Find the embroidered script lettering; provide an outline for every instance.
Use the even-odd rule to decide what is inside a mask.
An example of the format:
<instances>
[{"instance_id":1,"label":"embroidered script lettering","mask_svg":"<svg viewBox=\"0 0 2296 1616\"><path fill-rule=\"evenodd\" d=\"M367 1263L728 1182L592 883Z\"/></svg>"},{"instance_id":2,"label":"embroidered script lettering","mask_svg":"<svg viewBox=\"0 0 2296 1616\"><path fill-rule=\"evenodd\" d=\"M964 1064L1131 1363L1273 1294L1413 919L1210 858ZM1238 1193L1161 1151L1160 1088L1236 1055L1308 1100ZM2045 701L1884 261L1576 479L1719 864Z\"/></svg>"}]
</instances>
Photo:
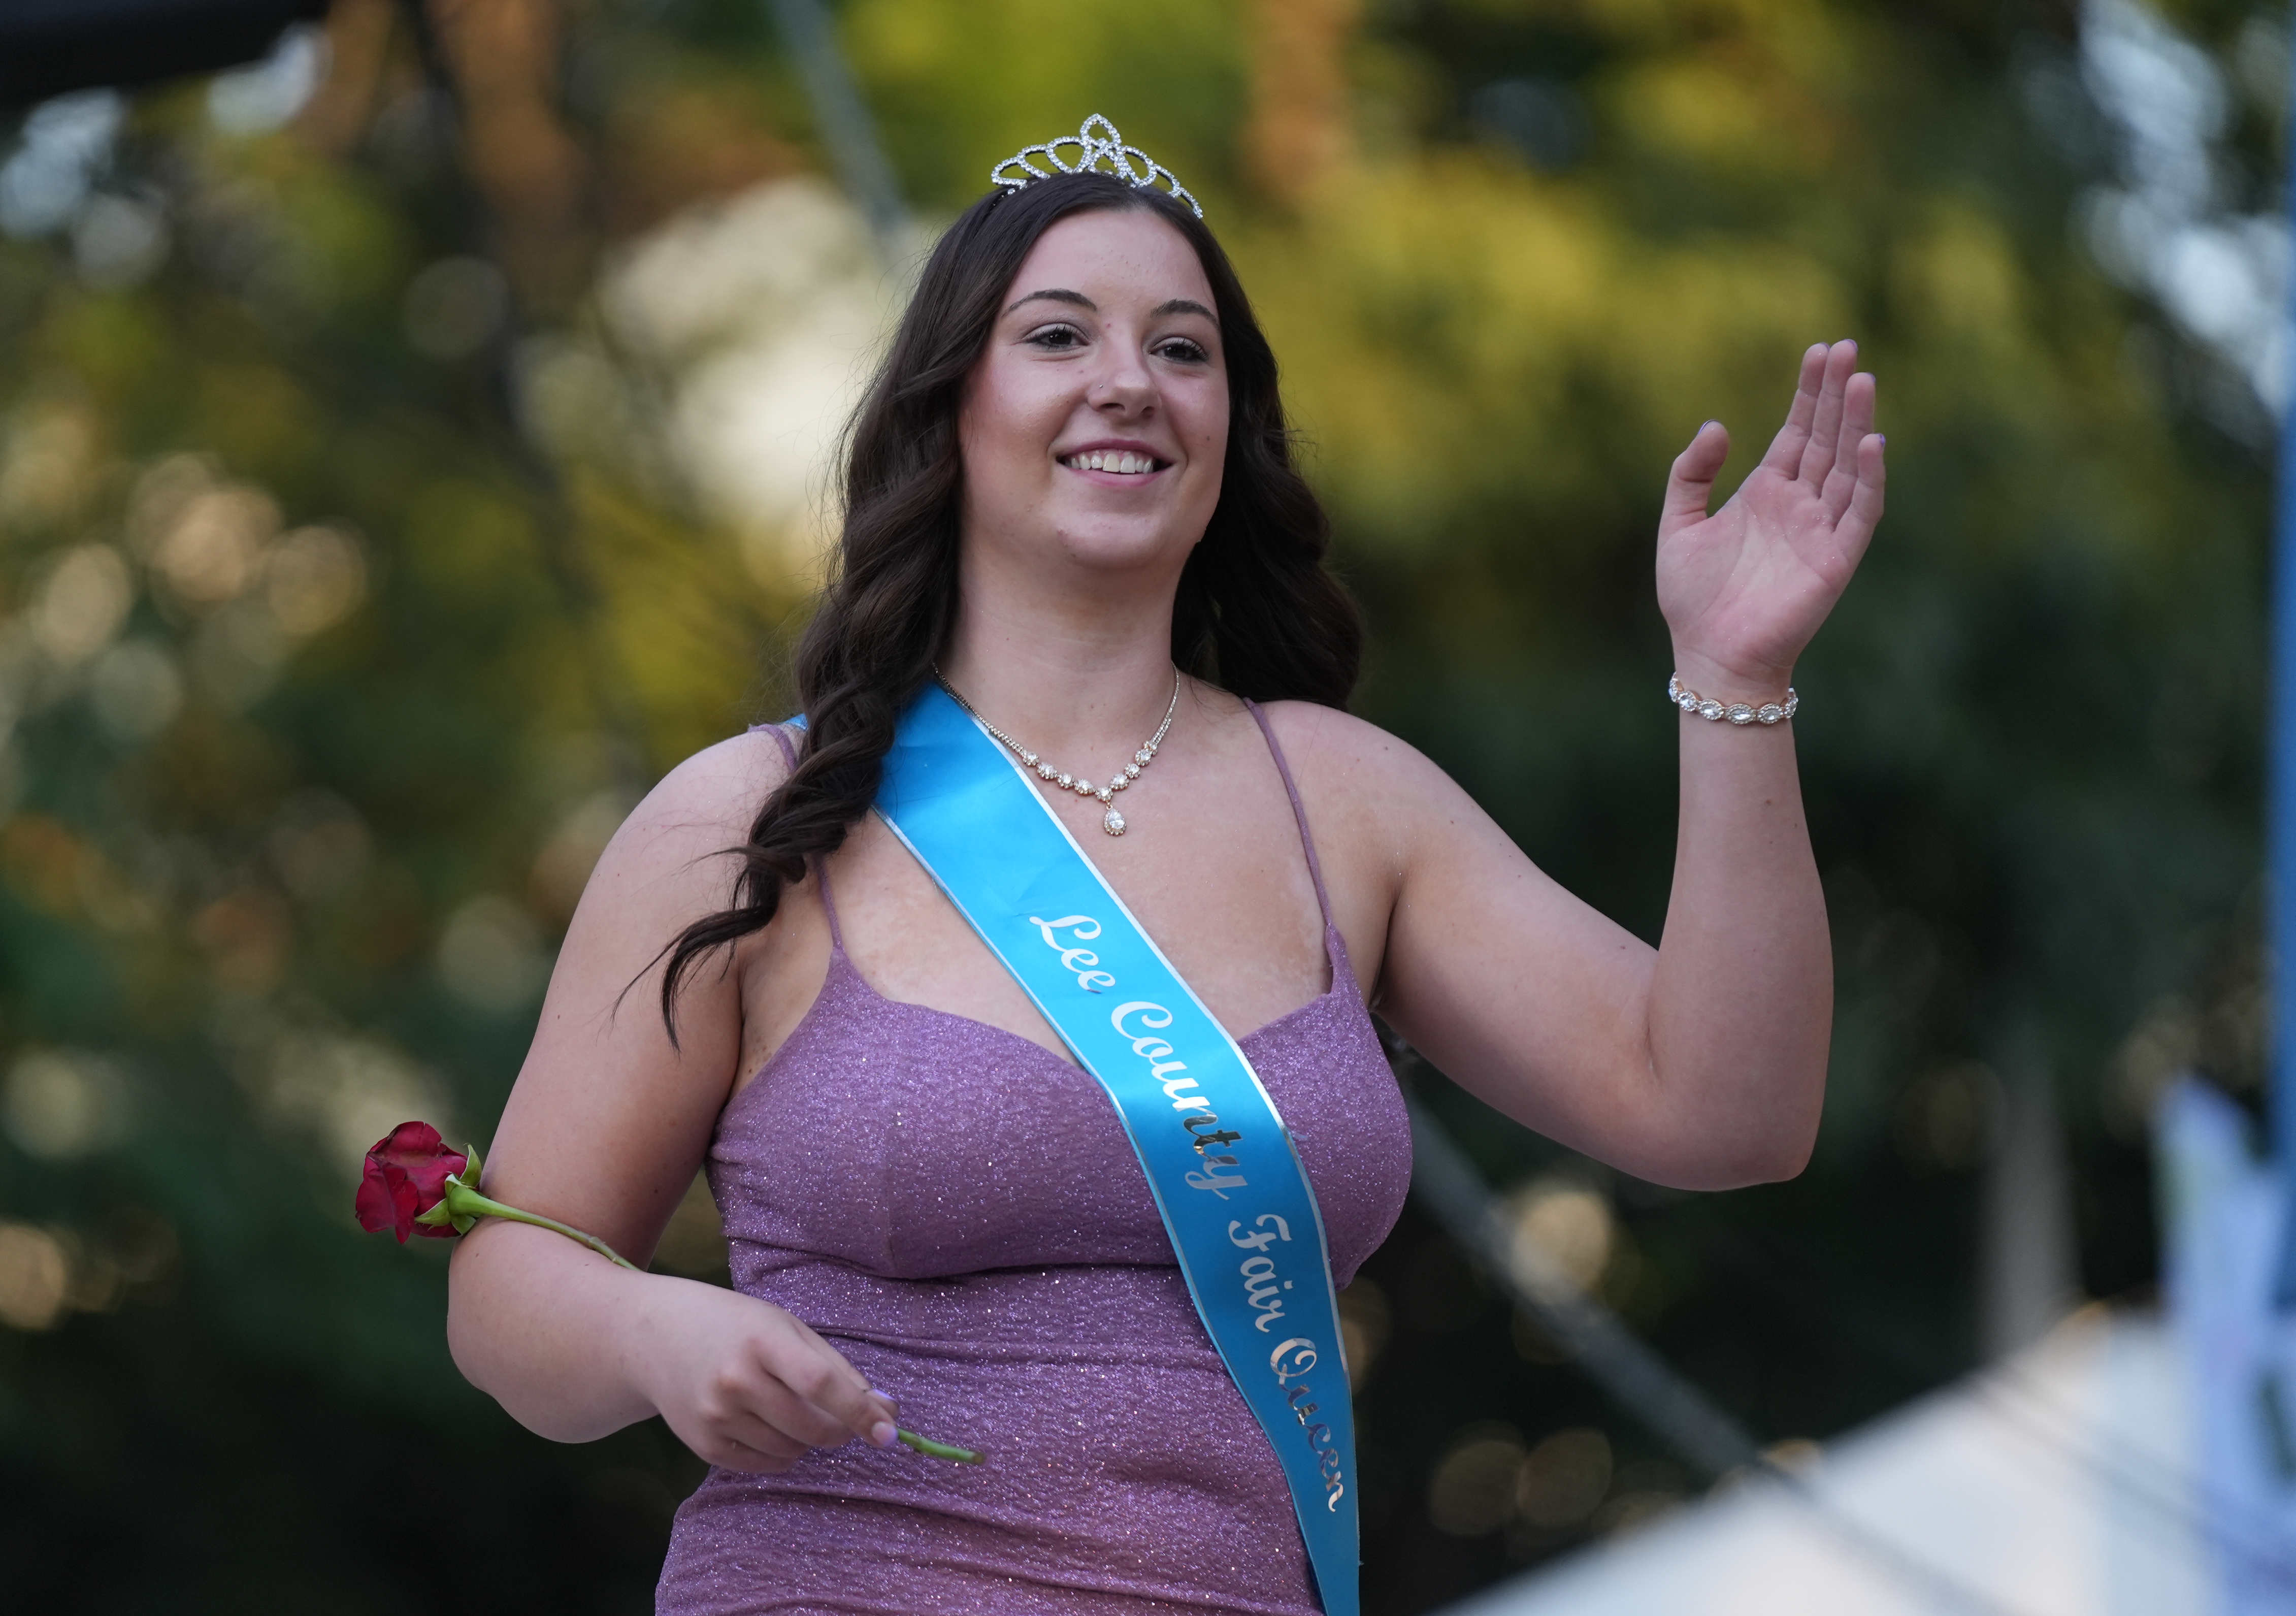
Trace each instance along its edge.
<instances>
[{"instance_id":1,"label":"embroidered script lettering","mask_svg":"<svg viewBox=\"0 0 2296 1616\"><path fill-rule=\"evenodd\" d=\"M1280 1278L1275 1259L1267 1254L1269 1244L1277 1241L1289 1242L1292 1238L1288 1223L1281 1215L1270 1212L1255 1218L1256 1233L1241 1233L1242 1222L1232 1220L1226 1229L1233 1244L1255 1252L1240 1265L1247 1305L1261 1313L1254 1322L1257 1330L1265 1333L1272 1322L1283 1317L1282 1292L1292 1289L1293 1281Z\"/></svg>"},{"instance_id":2,"label":"embroidered script lettering","mask_svg":"<svg viewBox=\"0 0 2296 1616\"><path fill-rule=\"evenodd\" d=\"M1302 1377L1313 1369L1319 1358L1315 1344L1305 1337L1295 1337L1280 1343L1270 1355L1270 1366L1279 1382L1286 1387L1286 1402L1316 1456L1320 1473L1327 1492L1326 1512L1334 1511L1345 1492L1341 1462L1328 1425L1320 1422L1310 1423L1309 1416L1317 1412L1319 1405L1300 1400L1309 1393L1308 1386L1290 1387L1290 1381Z\"/></svg>"},{"instance_id":3,"label":"embroidered script lettering","mask_svg":"<svg viewBox=\"0 0 2296 1616\"><path fill-rule=\"evenodd\" d=\"M1090 949L1064 944L1054 933L1064 931L1072 931L1075 938L1085 942L1098 938L1103 931L1099 922L1088 915L1070 915L1048 922L1030 915L1028 923L1038 929L1046 944L1058 952L1062 968L1075 974L1079 987L1086 991L1096 993L1115 984L1116 979L1106 972L1091 969L1100 964L1097 955Z\"/></svg>"},{"instance_id":4,"label":"embroidered script lettering","mask_svg":"<svg viewBox=\"0 0 2296 1616\"><path fill-rule=\"evenodd\" d=\"M1167 1008L1150 1001L1132 1001L1117 1006L1111 1015L1111 1024L1118 1033L1130 1040L1134 1052L1148 1062L1151 1079L1159 1082L1176 1111L1198 1111L1207 1113L1207 1120L1216 1124L1208 1099L1183 1092L1200 1087L1195 1078L1168 1075L1187 1070L1185 1062L1166 1058L1175 1054L1170 1043L1150 1033L1136 1034L1125 1023L1136 1015L1140 1026L1155 1030L1171 1026L1174 1017Z\"/></svg>"},{"instance_id":5,"label":"embroidered script lettering","mask_svg":"<svg viewBox=\"0 0 2296 1616\"><path fill-rule=\"evenodd\" d=\"M1176 1024L1173 1012L1153 1001L1132 1000L1113 1006L1109 1021L1171 1102L1202 1165L1183 1176L1190 1188L1207 1190L1226 1202L1230 1192L1248 1186L1236 1156L1217 1149L1235 1144L1242 1136L1222 1126L1206 1097L1191 1091L1201 1087L1168 1040L1157 1035ZM1296 1282L1283 1276L1278 1255L1293 1239L1290 1222L1280 1214L1270 1212L1226 1224L1230 1243L1248 1254L1238 1265L1237 1276L1244 1304L1254 1311L1253 1326L1265 1333L1276 1320L1290 1324L1283 1303ZM1316 1368L1321 1352L1313 1339L1293 1335L1273 1348L1268 1366L1314 1457L1326 1494L1326 1511L1334 1513L1347 1491L1342 1462L1329 1423L1312 1418L1320 1409L1307 1384L1297 1385ZM1061 947L1043 922L1032 922L1046 931L1048 945ZM1078 916L1051 926L1073 927Z\"/></svg>"},{"instance_id":6,"label":"embroidered script lettering","mask_svg":"<svg viewBox=\"0 0 2296 1616\"><path fill-rule=\"evenodd\" d=\"M1239 1173L1233 1171L1238 1165L1237 1158L1231 1154L1214 1155L1206 1154L1201 1158L1206 1164L1206 1169L1187 1171L1184 1180L1193 1188L1210 1191L1225 1202L1228 1190L1246 1187L1248 1180Z\"/></svg>"},{"instance_id":7,"label":"embroidered script lettering","mask_svg":"<svg viewBox=\"0 0 2296 1616\"><path fill-rule=\"evenodd\" d=\"M1192 1136L1192 1142L1200 1154L1206 1153L1211 1145L1232 1144L1241 1138L1241 1135L1231 1130L1220 1129L1217 1115L1207 1114L1185 1117L1183 1124ZM1198 1133L1200 1124L1217 1131Z\"/></svg>"}]
</instances>

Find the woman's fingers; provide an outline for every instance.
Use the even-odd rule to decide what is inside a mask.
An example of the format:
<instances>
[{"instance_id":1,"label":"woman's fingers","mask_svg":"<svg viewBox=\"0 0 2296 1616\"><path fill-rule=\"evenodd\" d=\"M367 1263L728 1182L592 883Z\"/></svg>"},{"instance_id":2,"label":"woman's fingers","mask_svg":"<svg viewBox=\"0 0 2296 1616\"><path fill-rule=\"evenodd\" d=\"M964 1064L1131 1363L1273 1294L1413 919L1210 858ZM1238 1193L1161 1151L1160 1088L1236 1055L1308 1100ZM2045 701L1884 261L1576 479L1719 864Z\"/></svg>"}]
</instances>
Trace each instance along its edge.
<instances>
[{"instance_id":1,"label":"woman's fingers","mask_svg":"<svg viewBox=\"0 0 2296 1616\"><path fill-rule=\"evenodd\" d=\"M872 1390L858 1372L820 1335L778 1307L734 1292L681 1283L668 1295L683 1306L666 1317L664 1350L645 1389L656 1409L687 1446L711 1463L746 1472L769 1473L785 1471L815 1448L842 1446L857 1434L888 1448L898 1442L892 1399Z\"/></svg>"},{"instance_id":2,"label":"woman's fingers","mask_svg":"<svg viewBox=\"0 0 2296 1616\"><path fill-rule=\"evenodd\" d=\"M847 1431L885 1447L894 1442L895 1411L891 1400L873 1390L850 1362L800 1321L792 1321L812 1349L797 1377L787 1382L813 1405L840 1423Z\"/></svg>"},{"instance_id":3,"label":"woman's fingers","mask_svg":"<svg viewBox=\"0 0 2296 1616\"><path fill-rule=\"evenodd\" d=\"M823 1444L809 1442L754 1410L743 1409L729 1413L726 1423L727 1439L763 1456L786 1464L802 1457L813 1448Z\"/></svg>"},{"instance_id":4,"label":"woman's fingers","mask_svg":"<svg viewBox=\"0 0 2296 1616\"><path fill-rule=\"evenodd\" d=\"M1839 456L1847 384L1855 366L1857 349L1854 341L1846 340L1832 344L1827 353L1812 427L1795 474L1799 480L1808 483L1813 491L1822 492L1826 477Z\"/></svg>"},{"instance_id":5,"label":"woman's fingers","mask_svg":"<svg viewBox=\"0 0 2296 1616\"><path fill-rule=\"evenodd\" d=\"M1836 540L1847 562L1853 568L1859 562L1882 514L1885 485L1884 438L1878 434L1866 434L1858 443L1856 480L1846 510L1835 527Z\"/></svg>"},{"instance_id":6,"label":"woman's fingers","mask_svg":"<svg viewBox=\"0 0 2296 1616\"><path fill-rule=\"evenodd\" d=\"M834 1445L857 1435L884 1447L895 1442L895 1412L890 1400L873 1390L849 1362L806 1325L789 1317L787 1335L769 1346L764 1356L765 1366L777 1384L806 1407L812 1419L808 1428L822 1433L808 1439L822 1446Z\"/></svg>"},{"instance_id":7,"label":"woman's fingers","mask_svg":"<svg viewBox=\"0 0 2296 1616\"><path fill-rule=\"evenodd\" d=\"M1790 479L1796 474L1815 420L1829 348L1824 344L1813 344L1802 357L1795 395L1787 418L1761 462L1764 467Z\"/></svg>"},{"instance_id":8,"label":"woman's fingers","mask_svg":"<svg viewBox=\"0 0 2296 1616\"><path fill-rule=\"evenodd\" d=\"M775 1428L808 1447L835 1447L851 1439L855 1433L846 1423L821 1409L777 1378L767 1377L751 1394L749 1400L753 1411Z\"/></svg>"},{"instance_id":9,"label":"woman's fingers","mask_svg":"<svg viewBox=\"0 0 2296 1616\"><path fill-rule=\"evenodd\" d=\"M1858 480L1860 463L1866 439L1873 433L1874 424L1875 380L1870 372L1852 374L1845 384L1842 416L1836 456L1825 477L1822 496L1830 517L1838 523L1851 503Z\"/></svg>"},{"instance_id":10,"label":"woman's fingers","mask_svg":"<svg viewBox=\"0 0 2296 1616\"><path fill-rule=\"evenodd\" d=\"M815 1360L810 1367L789 1363L786 1354L761 1350L757 1365L739 1374L726 1388L711 1421L713 1435L785 1467L813 1448L841 1446L857 1433L847 1422L819 1406L813 1399L828 1394L829 1367ZM890 1431L890 1422L871 1422ZM801 1388L814 1387L812 1396Z\"/></svg>"},{"instance_id":11,"label":"woman's fingers","mask_svg":"<svg viewBox=\"0 0 2296 1616\"><path fill-rule=\"evenodd\" d=\"M761 1425L744 1428L744 1436L724 1435L713 1445L714 1450L701 1455L709 1462L724 1469L747 1473L779 1474L788 1470L810 1449L783 1439Z\"/></svg>"},{"instance_id":12,"label":"woman's fingers","mask_svg":"<svg viewBox=\"0 0 2296 1616\"><path fill-rule=\"evenodd\" d=\"M1706 422L1672 464L1665 496L1660 531L1669 532L1703 519L1708 513L1713 483L1727 456L1729 439L1727 431L1718 421Z\"/></svg>"}]
</instances>

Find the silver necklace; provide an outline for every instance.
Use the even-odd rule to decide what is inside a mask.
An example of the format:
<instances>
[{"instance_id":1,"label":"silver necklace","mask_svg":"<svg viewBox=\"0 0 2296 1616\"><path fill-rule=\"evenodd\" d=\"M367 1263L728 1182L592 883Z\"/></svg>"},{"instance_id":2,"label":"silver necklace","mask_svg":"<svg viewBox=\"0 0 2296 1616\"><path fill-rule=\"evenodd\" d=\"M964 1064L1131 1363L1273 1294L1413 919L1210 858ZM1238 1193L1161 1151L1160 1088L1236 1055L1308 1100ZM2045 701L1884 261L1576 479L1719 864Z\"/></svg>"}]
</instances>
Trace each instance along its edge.
<instances>
[{"instance_id":1,"label":"silver necklace","mask_svg":"<svg viewBox=\"0 0 2296 1616\"><path fill-rule=\"evenodd\" d=\"M1125 790L1150 765L1173 722L1182 680L1177 666L1172 695L1161 722L1152 736L1135 751L1130 761L1103 786L1095 786L1087 779L1062 772L986 719L936 669L935 678L942 689L990 735L1013 751L1023 765L1059 789L1095 799L1106 808L1101 824L1105 833L1120 837L1128 827L1124 816L1113 805L1113 795Z\"/></svg>"}]
</instances>

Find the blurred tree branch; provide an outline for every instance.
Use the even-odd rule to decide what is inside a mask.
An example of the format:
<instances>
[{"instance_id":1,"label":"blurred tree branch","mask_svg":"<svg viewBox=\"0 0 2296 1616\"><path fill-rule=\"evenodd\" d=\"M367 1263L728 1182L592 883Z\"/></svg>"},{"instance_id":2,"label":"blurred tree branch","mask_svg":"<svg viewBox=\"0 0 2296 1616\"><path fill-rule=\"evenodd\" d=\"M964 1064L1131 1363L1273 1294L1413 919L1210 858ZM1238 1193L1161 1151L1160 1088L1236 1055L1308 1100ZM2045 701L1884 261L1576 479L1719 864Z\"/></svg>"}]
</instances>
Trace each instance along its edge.
<instances>
[{"instance_id":1,"label":"blurred tree branch","mask_svg":"<svg viewBox=\"0 0 2296 1616\"><path fill-rule=\"evenodd\" d=\"M554 107L564 23L556 0L423 0L444 65L455 88L467 171L488 206L499 234L502 263L527 307L539 316L562 316L586 290L594 245L586 208L589 164Z\"/></svg>"},{"instance_id":2,"label":"blurred tree branch","mask_svg":"<svg viewBox=\"0 0 2296 1616\"><path fill-rule=\"evenodd\" d=\"M1282 205L1295 206L1352 152L1347 56L1360 16L1361 0L1253 0L1250 13L1252 111L1243 135L1247 170L1263 194Z\"/></svg>"},{"instance_id":3,"label":"blurred tree branch","mask_svg":"<svg viewBox=\"0 0 2296 1616\"><path fill-rule=\"evenodd\" d=\"M348 153L365 133L383 93L391 63L398 0L332 0L325 19L328 70L297 120L299 132L314 147L335 158Z\"/></svg>"}]
</instances>

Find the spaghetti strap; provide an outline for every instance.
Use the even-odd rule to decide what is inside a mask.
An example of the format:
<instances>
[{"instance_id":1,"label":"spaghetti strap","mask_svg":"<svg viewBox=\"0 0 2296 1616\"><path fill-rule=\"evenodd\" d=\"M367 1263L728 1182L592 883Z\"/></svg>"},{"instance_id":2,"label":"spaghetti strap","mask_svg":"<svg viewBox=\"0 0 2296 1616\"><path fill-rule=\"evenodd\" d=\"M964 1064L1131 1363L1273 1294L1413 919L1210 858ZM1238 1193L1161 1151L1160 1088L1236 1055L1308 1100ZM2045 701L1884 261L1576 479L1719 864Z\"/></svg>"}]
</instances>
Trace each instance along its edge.
<instances>
[{"instance_id":1,"label":"spaghetti strap","mask_svg":"<svg viewBox=\"0 0 2296 1616\"><path fill-rule=\"evenodd\" d=\"M820 896L830 930L833 954L842 957L846 953L838 913L833 898L824 858L816 857L809 861L809 866L817 880Z\"/></svg>"},{"instance_id":2,"label":"spaghetti strap","mask_svg":"<svg viewBox=\"0 0 2296 1616\"><path fill-rule=\"evenodd\" d=\"M1319 861L1300 792L1281 747L1261 707L1249 698L1243 698L1245 705L1255 719L1266 741L1283 783L1295 816L1323 920L1327 931L1335 926Z\"/></svg>"},{"instance_id":3,"label":"spaghetti strap","mask_svg":"<svg viewBox=\"0 0 2296 1616\"><path fill-rule=\"evenodd\" d=\"M834 903L824 860L816 857L808 860L808 866L817 880L820 895L831 933L833 956L844 956L845 950L839 917ZM750 733L762 729L767 730L780 746L788 767L793 770L797 765L796 749L784 725L759 725L751 726Z\"/></svg>"},{"instance_id":4,"label":"spaghetti strap","mask_svg":"<svg viewBox=\"0 0 2296 1616\"><path fill-rule=\"evenodd\" d=\"M795 747L784 726L776 724L761 724L750 726L748 733L754 734L760 730L769 733L781 749L787 767L793 771L798 762Z\"/></svg>"}]
</instances>

